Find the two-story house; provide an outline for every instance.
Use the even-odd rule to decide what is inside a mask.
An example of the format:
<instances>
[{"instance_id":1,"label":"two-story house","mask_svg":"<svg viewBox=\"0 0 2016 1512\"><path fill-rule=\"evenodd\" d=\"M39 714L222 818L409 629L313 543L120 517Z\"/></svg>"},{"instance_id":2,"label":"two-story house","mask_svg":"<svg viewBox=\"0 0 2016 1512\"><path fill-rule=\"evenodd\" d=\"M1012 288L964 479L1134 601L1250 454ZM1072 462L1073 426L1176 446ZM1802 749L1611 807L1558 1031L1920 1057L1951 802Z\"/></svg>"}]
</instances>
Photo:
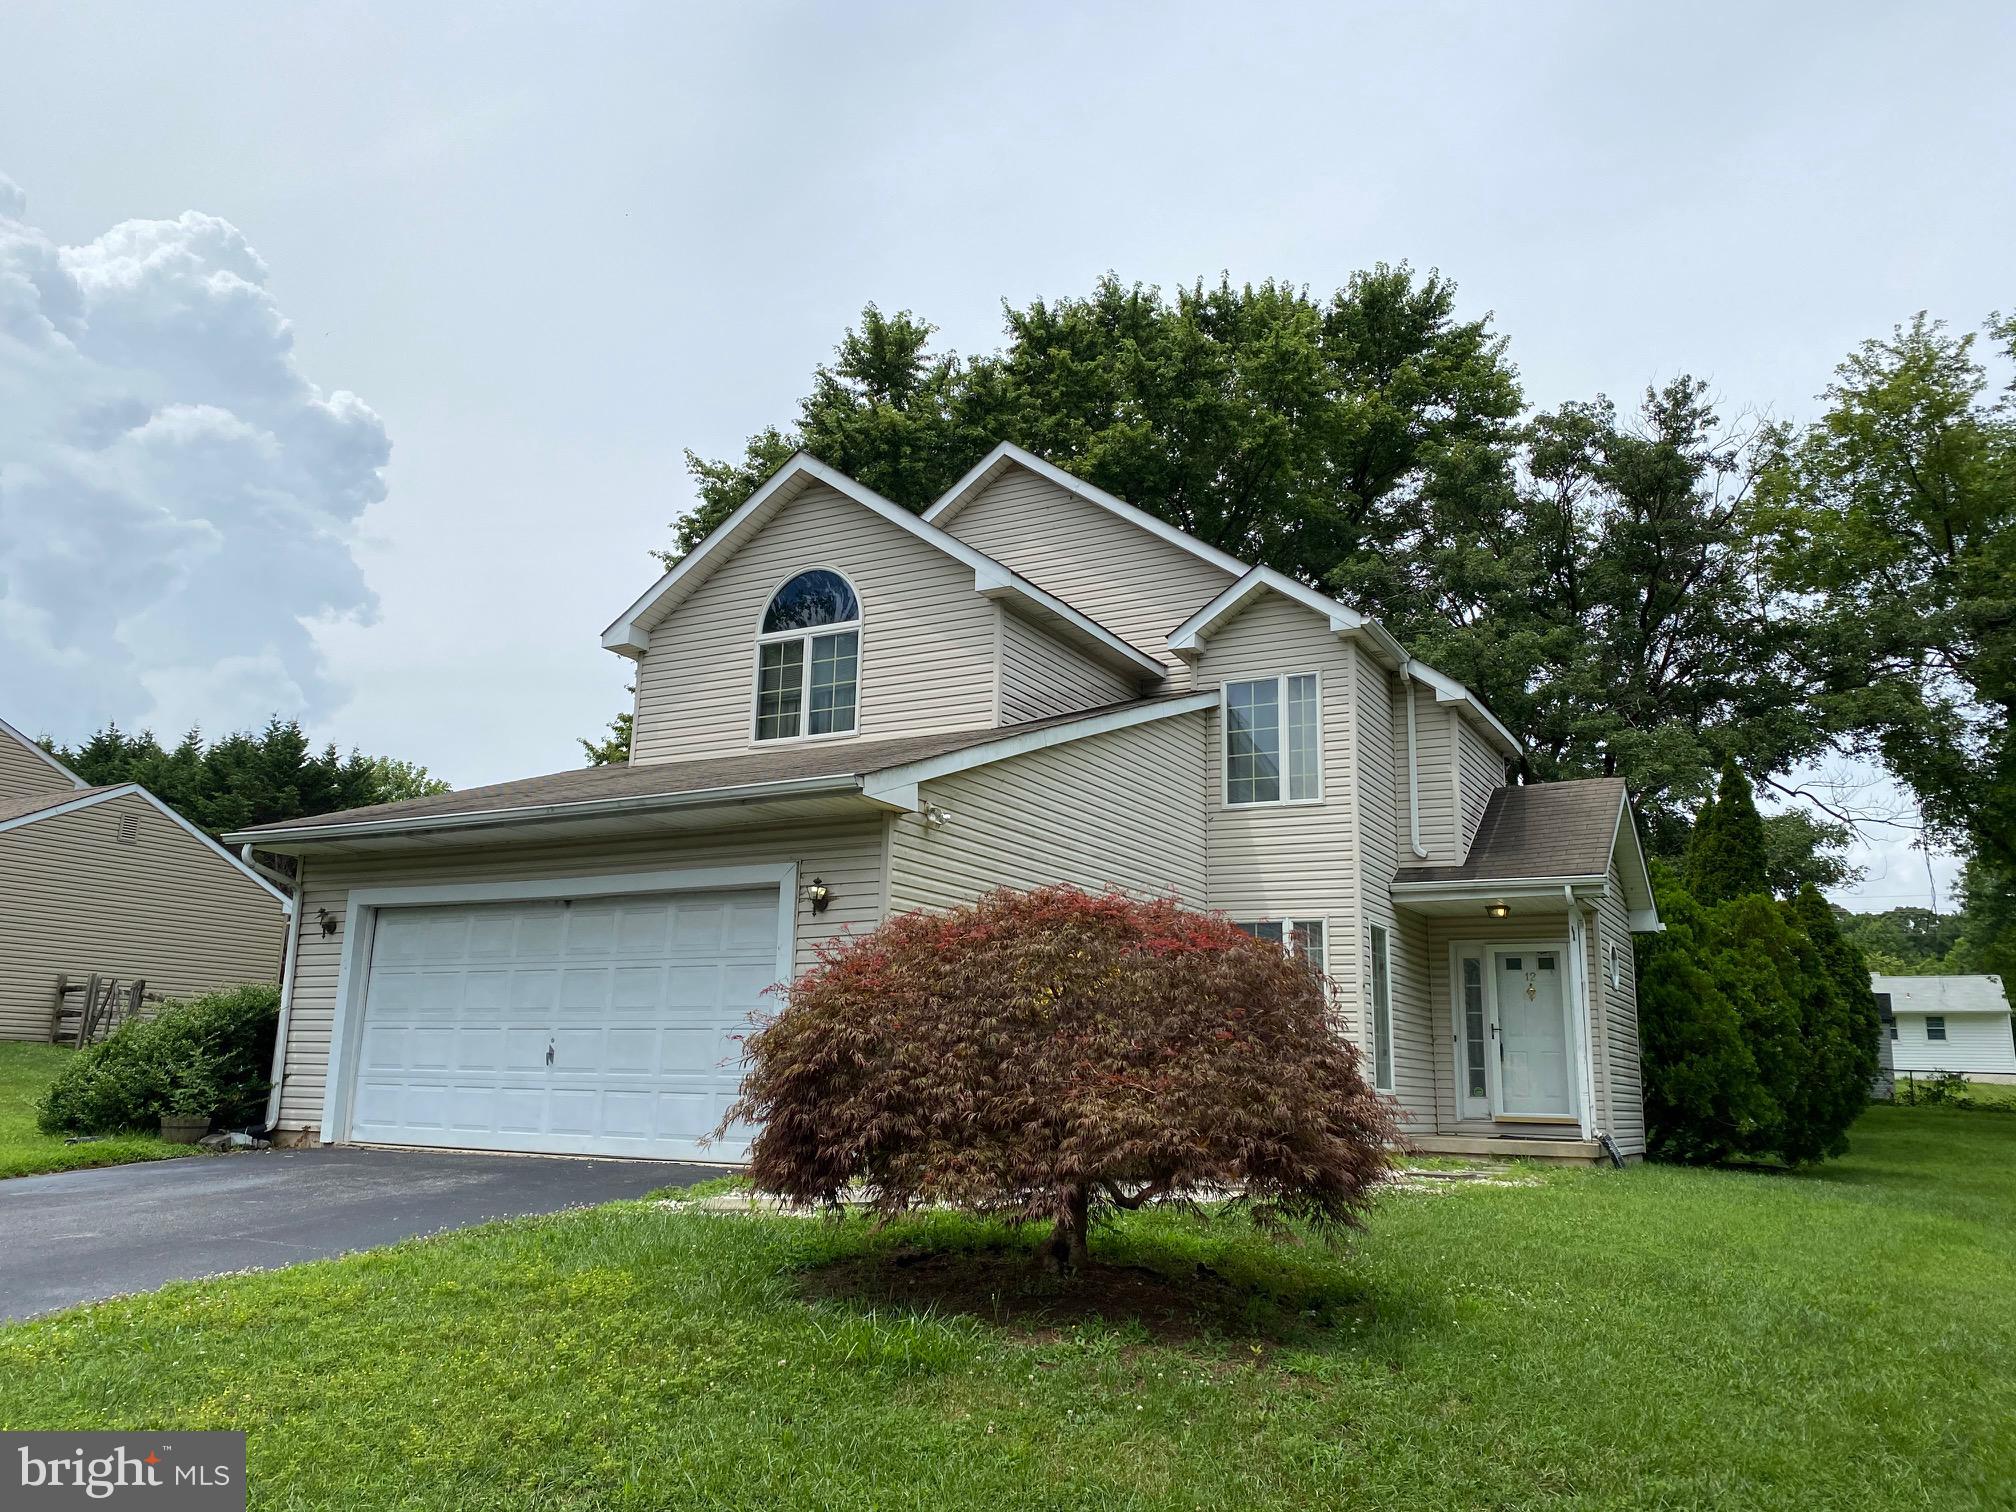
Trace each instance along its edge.
<instances>
[{"instance_id":1,"label":"two-story house","mask_svg":"<svg viewBox=\"0 0 2016 1512\"><path fill-rule=\"evenodd\" d=\"M991 889L1058 882L1180 897L1303 953L1329 977L1369 1075L1404 1108L1417 1147L1591 1157L1606 1134L1627 1157L1643 1151L1631 933L1658 927L1628 800L1618 781L1507 785L1518 741L1466 688L1417 661L1367 616L1279 573L1235 559L1013 446L1000 446L919 518L803 454L790 462L608 627L603 644L636 664L631 762L263 827L229 838L300 858L304 894L289 958L272 1123L329 1142L735 1159L738 1147L700 1145L736 1093L740 1033L769 986L811 965L820 944L904 910L955 905Z\"/></svg>"}]
</instances>

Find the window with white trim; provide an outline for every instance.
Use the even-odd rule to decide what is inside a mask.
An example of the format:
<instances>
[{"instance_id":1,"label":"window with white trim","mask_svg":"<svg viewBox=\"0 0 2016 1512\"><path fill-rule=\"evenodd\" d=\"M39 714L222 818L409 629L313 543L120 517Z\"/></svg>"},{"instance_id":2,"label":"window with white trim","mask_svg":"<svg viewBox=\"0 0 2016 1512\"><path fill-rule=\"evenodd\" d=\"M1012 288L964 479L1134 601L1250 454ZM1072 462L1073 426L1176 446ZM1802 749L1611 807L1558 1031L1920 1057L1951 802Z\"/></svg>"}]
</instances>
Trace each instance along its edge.
<instances>
[{"instance_id":1,"label":"window with white trim","mask_svg":"<svg viewBox=\"0 0 2016 1512\"><path fill-rule=\"evenodd\" d=\"M1928 1041L1943 1041L1947 1039L1947 1028L1944 1016L1938 1015L1930 1015L1925 1018L1926 1033Z\"/></svg>"},{"instance_id":2,"label":"window with white trim","mask_svg":"<svg viewBox=\"0 0 2016 1512\"><path fill-rule=\"evenodd\" d=\"M1315 801L1321 797L1320 726L1320 692L1316 673L1226 683L1223 694L1225 783L1225 803L1237 806L1271 803Z\"/></svg>"},{"instance_id":3,"label":"window with white trim","mask_svg":"<svg viewBox=\"0 0 2016 1512\"><path fill-rule=\"evenodd\" d=\"M1327 973L1325 942L1325 921L1321 919L1289 919L1245 922L1235 922L1234 927L1251 936L1281 945L1290 950L1306 965L1319 973Z\"/></svg>"},{"instance_id":4,"label":"window with white trim","mask_svg":"<svg viewBox=\"0 0 2016 1512\"><path fill-rule=\"evenodd\" d=\"M777 591L768 604L758 638L754 738L759 741L851 734L857 729L860 613L857 595L844 577L828 569L813 569L794 576Z\"/></svg>"},{"instance_id":5,"label":"window with white trim","mask_svg":"<svg viewBox=\"0 0 2016 1512\"><path fill-rule=\"evenodd\" d=\"M1371 1022L1375 1088L1382 1092L1392 1092L1394 1085L1390 990L1390 944L1387 929L1377 924L1370 926L1370 956L1369 971Z\"/></svg>"}]
</instances>

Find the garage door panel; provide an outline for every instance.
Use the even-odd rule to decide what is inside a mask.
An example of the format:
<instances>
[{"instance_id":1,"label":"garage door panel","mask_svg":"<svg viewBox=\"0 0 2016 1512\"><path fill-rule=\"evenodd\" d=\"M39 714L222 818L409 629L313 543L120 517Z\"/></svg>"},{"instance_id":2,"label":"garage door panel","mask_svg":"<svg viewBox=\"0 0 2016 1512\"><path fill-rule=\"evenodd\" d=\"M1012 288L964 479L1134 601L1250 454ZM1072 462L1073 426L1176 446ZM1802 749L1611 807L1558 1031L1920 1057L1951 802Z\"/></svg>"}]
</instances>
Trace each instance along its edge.
<instances>
[{"instance_id":1,"label":"garage door panel","mask_svg":"<svg viewBox=\"0 0 2016 1512\"><path fill-rule=\"evenodd\" d=\"M381 910L376 921L350 1137L368 1142L451 1145L511 1150L741 1158L748 1134L704 1151L700 1145L735 1099L747 1021L776 975L778 904L775 893L753 891L581 902Z\"/></svg>"}]
</instances>

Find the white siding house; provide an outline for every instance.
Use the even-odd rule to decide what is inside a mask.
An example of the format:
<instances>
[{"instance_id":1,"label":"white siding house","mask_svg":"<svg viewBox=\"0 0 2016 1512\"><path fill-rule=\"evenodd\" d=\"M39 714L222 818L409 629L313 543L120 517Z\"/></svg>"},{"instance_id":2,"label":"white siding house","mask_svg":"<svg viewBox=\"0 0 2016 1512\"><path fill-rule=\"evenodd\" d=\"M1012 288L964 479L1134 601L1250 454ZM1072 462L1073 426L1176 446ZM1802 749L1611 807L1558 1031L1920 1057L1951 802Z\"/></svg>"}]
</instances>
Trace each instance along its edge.
<instances>
[{"instance_id":1,"label":"white siding house","mask_svg":"<svg viewBox=\"0 0 2016 1512\"><path fill-rule=\"evenodd\" d=\"M2011 1010L2000 978L1992 975L1900 976L1872 974L1872 984L1885 1024L1893 1072L1898 1079L1941 1072L1960 1072L1975 1080L2016 1084L2016 1038L2012 1038Z\"/></svg>"}]
</instances>

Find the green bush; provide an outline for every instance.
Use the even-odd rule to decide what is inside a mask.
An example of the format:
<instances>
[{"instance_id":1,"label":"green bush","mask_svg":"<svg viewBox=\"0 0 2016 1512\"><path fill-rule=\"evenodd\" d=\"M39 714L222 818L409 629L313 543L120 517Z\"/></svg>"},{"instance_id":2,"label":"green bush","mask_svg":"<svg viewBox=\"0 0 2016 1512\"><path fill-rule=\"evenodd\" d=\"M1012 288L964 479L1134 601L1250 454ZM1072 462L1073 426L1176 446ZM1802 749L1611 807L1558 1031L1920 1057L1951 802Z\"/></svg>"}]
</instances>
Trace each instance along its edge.
<instances>
[{"instance_id":1,"label":"green bush","mask_svg":"<svg viewBox=\"0 0 2016 1512\"><path fill-rule=\"evenodd\" d=\"M248 985L165 1006L151 1018L131 1020L100 1044L84 1050L69 1061L38 1105L38 1121L44 1132L90 1134L154 1128L163 1113L212 1114L226 1127L245 1125L262 1119L278 1018L279 994L271 985Z\"/></svg>"}]
</instances>

